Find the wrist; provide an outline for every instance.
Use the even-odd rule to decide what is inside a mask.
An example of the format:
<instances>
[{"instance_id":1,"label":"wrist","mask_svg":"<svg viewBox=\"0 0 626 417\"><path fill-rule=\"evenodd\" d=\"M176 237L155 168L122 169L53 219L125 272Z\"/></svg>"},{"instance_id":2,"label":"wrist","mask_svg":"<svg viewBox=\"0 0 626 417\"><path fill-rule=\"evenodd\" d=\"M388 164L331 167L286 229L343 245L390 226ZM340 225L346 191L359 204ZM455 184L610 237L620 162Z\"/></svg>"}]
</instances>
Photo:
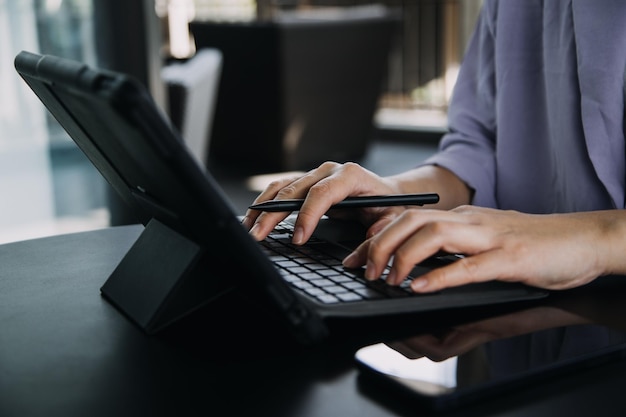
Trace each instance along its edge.
<instances>
[{"instance_id":1,"label":"wrist","mask_svg":"<svg viewBox=\"0 0 626 417\"><path fill-rule=\"evenodd\" d=\"M437 204L429 207L441 209L450 209L470 203L472 191L462 180L449 170L435 165L425 165L405 173L386 178L393 182L395 188L402 194L419 193L427 193L434 192L439 194L441 201Z\"/></svg>"},{"instance_id":2,"label":"wrist","mask_svg":"<svg viewBox=\"0 0 626 417\"><path fill-rule=\"evenodd\" d=\"M595 218L595 228L597 235L598 266L602 275L618 274L622 275L626 274L626 210L608 210L592 214Z\"/></svg>"}]
</instances>

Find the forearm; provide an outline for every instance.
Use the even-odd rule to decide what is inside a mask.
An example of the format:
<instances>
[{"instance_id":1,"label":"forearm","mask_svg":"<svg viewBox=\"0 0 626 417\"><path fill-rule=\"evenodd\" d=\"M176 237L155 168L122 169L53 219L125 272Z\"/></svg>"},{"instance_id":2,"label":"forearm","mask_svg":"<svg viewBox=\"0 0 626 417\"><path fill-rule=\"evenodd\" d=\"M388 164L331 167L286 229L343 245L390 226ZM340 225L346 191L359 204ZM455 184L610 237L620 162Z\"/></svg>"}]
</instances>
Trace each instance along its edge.
<instances>
[{"instance_id":1,"label":"forearm","mask_svg":"<svg viewBox=\"0 0 626 417\"><path fill-rule=\"evenodd\" d=\"M449 170L433 165L427 165L390 177L386 178L393 181L399 192L404 194L415 193L434 192L438 193L440 197L440 201L437 205L429 206L429 208L450 209L462 205L471 203L472 190L461 180Z\"/></svg>"}]
</instances>

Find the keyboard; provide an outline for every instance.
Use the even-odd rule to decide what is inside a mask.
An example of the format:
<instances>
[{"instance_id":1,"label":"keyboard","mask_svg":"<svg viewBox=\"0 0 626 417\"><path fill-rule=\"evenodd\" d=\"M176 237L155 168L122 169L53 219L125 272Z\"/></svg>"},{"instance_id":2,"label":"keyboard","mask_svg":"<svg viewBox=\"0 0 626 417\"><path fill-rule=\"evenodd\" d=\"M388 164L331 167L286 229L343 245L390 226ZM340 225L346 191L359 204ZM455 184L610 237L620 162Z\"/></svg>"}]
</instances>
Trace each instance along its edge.
<instances>
[{"instance_id":1,"label":"keyboard","mask_svg":"<svg viewBox=\"0 0 626 417\"><path fill-rule=\"evenodd\" d=\"M388 270L383 273L383 278L373 281L369 281L364 278L364 268L348 269L342 266L342 259L349 254L350 250L339 245L312 237L305 246L298 246L291 243L293 227L290 223L282 222L275 229L264 241L260 242L263 250L270 259L278 268L284 280L298 291L306 294L325 304L353 302L375 299L406 297L417 295L408 288L413 277L408 277L400 286L391 286L385 283L384 278Z\"/></svg>"}]
</instances>

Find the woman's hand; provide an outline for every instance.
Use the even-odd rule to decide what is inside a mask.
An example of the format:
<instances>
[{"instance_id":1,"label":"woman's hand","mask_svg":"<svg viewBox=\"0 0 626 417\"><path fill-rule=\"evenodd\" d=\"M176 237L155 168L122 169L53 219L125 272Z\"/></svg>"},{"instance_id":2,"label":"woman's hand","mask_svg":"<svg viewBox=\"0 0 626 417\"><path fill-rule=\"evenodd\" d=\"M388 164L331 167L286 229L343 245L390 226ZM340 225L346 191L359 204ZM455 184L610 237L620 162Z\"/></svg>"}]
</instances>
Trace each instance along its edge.
<instances>
[{"instance_id":1,"label":"woman's hand","mask_svg":"<svg viewBox=\"0 0 626 417\"><path fill-rule=\"evenodd\" d=\"M375 207L355 210L340 209L329 212L331 206L350 196L358 196L439 192L440 203L432 207L449 208L469 202L469 189L451 172L435 166L424 166L392 177L381 177L354 163L344 163L326 162L302 176L279 180L272 183L255 199L254 203L275 199L306 199L298 214L294 228L293 243L302 245L309 239L323 215L357 219L368 227L367 237L375 235L400 214L404 208L400 207L379 208ZM280 221L284 220L290 213L285 212L273 213L248 210L242 223L256 240L263 240Z\"/></svg>"},{"instance_id":2,"label":"woman's hand","mask_svg":"<svg viewBox=\"0 0 626 417\"><path fill-rule=\"evenodd\" d=\"M401 192L393 181L378 176L355 163L342 164L331 162L325 162L319 167L302 176L275 181L268 186L255 200L255 204L264 201L274 199L306 199L298 214L297 220L294 228L293 240L294 244L301 244L307 241L313 232L320 218L328 212L330 207L349 196L370 195L400 194ZM254 210L248 210L243 221L244 226L248 227L252 236L259 240L264 239L279 222L286 218L290 214L285 212L273 213ZM336 217L357 216L365 224L370 226L387 216L391 219L395 217L394 213L398 213L401 209L397 208L370 208L355 210L337 210L328 214ZM380 229L388 223L384 221L373 229Z\"/></svg>"},{"instance_id":3,"label":"woman's hand","mask_svg":"<svg viewBox=\"0 0 626 417\"><path fill-rule=\"evenodd\" d=\"M450 211L428 210L406 210L380 232L366 241L344 260L344 266L352 268L367 265L365 274L368 279L377 279L392 258L392 266L386 280L391 284L399 284L416 264L441 251L465 256L454 263L428 272L413 281L410 287L417 292L429 292L469 283L493 280L516 281L547 289L564 289L583 285L604 274L626 272L626 234L626 212L622 210L569 214L537 215L467 206L462 206Z\"/></svg>"}]
</instances>

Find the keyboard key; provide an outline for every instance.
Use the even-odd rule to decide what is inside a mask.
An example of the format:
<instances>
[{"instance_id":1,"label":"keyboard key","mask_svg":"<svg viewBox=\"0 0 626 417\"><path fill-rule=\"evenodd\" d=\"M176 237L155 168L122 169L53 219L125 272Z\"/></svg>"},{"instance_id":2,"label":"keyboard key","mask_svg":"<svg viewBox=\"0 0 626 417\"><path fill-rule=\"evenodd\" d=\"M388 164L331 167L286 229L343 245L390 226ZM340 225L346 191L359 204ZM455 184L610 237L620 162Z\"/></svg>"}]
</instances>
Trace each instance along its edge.
<instances>
[{"instance_id":1,"label":"keyboard key","mask_svg":"<svg viewBox=\"0 0 626 417\"><path fill-rule=\"evenodd\" d=\"M359 294L354 293L350 292L345 292L347 293L342 293L336 294L336 297L343 301L349 302L352 301L359 301L363 299Z\"/></svg>"},{"instance_id":2,"label":"keyboard key","mask_svg":"<svg viewBox=\"0 0 626 417\"><path fill-rule=\"evenodd\" d=\"M328 277L341 274L339 273L341 272L334 269L330 268L328 269L320 269L317 271L320 275Z\"/></svg>"},{"instance_id":3,"label":"keyboard key","mask_svg":"<svg viewBox=\"0 0 626 417\"><path fill-rule=\"evenodd\" d=\"M356 282L353 277L351 277L343 275L334 275L327 278L329 279L336 283L340 284L341 283L352 282Z\"/></svg>"},{"instance_id":4,"label":"keyboard key","mask_svg":"<svg viewBox=\"0 0 626 417\"><path fill-rule=\"evenodd\" d=\"M327 295L327 293L323 290L324 289L312 287L314 288L309 288L305 289L305 292L310 295L315 296Z\"/></svg>"},{"instance_id":5,"label":"keyboard key","mask_svg":"<svg viewBox=\"0 0 626 417\"><path fill-rule=\"evenodd\" d=\"M333 286L336 284L332 281L324 278L320 278L318 279L317 279L309 281L310 282L314 285L318 287L324 287Z\"/></svg>"},{"instance_id":6,"label":"keyboard key","mask_svg":"<svg viewBox=\"0 0 626 417\"><path fill-rule=\"evenodd\" d=\"M335 295L337 295L341 293L348 292L348 291L345 287L338 285L334 285L330 286L324 287L324 290Z\"/></svg>"},{"instance_id":7,"label":"keyboard key","mask_svg":"<svg viewBox=\"0 0 626 417\"><path fill-rule=\"evenodd\" d=\"M303 281L302 280L299 275L288 273L284 273L286 274L282 274L283 279L287 282L291 283L299 281Z\"/></svg>"},{"instance_id":8,"label":"keyboard key","mask_svg":"<svg viewBox=\"0 0 626 417\"><path fill-rule=\"evenodd\" d=\"M371 288L365 288L361 289L355 289L354 291L365 299L377 299L386 298L384 294Z\"/></svg>"},{"instance_id":9,"label":"keyboard key","mask_svg":"<svg viewBox=\"0 0 626 417\"><path fill-rule=\"evenodd\" d=\"M298 267L299 265L299 264L291 260L282 260L274 263L282 268L291 268Z\"/></svg>"},{"instance_id":10,"label":"keyboard key","mask_svg":"<svg viewBox=\"0 0 626 417\"><path fill-rule=\"evenodd\" d=\"M310 274L311 272L310 270L304 267L298 266L296 267L288 268L289 272L296 274L302 274L300 275L306 274ZM316 274L314 274L317 276L320 276Z\"/></svg>"},{"instance_id":11,"label":"keyboard key","mask_svg":"<svg viewBox=\"0 0 626 417\"><path fill-rule=\"evenodd\" d=\"M344 281L343 286L350 289L361 289L366 288L366 285L364 283L353 281L349 282L345 282Z\"/></svg>"},{"instance_id":12,"label":"keyboard key","mask_svg":"<svg viewBox=\"0 0 626 417\"><path fill-rule=\"evenodd\" d=\"M336 303L340 301L337 297L330 295L326 294L328 295L322 295L317 297L318 299L324 303L330 304L331 303Z\"/></svg>"},{"instance_id":13,"label":"keyboard key","mask_svg":"<svg viewBox=\"0 0 626 417\"><path fill-rule=\"evenodd\" d=\"M325 265L317 263L317 261L311 259L312 264L307 264L307 266L309 269L318 270L323 270L329 268Z\"/></svg>"},{"instance_id":14,"label":"keyboard key","mask_svg":"<svg viewBox=\"0 0 626 417\"><path fill-rule=\"evenodd\" d=\"M292 282L291 285L295 286L295 287L300 289L305 290L309 288L313 288L313 286L310 282L304 281L295 281L297 282Z\"/></svg>"}]
</instances>

